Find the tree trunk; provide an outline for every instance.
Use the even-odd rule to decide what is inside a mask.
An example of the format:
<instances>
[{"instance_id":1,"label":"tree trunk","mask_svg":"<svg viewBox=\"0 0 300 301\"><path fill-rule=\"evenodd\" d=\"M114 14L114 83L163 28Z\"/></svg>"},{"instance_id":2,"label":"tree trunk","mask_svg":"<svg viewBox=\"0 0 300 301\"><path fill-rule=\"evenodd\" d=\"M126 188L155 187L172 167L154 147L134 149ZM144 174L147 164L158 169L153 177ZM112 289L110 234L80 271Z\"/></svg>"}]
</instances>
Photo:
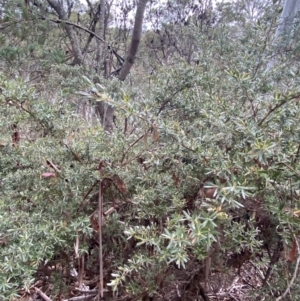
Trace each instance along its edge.
<instances>
[{"instance_id":1,"label":"tree trunk","mask_svg":"<svg viewBox=\"0 0 300 301\"><path fill-rule=\"evenodd\" d=\"M293 20L297 13L299 12L300 8L300 1L298 0L286 0L284 6L281 16L280 24L279 25L276 31L275 38L275 39L289 27L293 24L294 20Z\"/></svg>"},{"instance_id":2,"label":"tree trunk","mask_svg":"<svg viewBox=\"0 0 300 301\"><path fill-rule=\"evenodd\" d=\"M140 42L142 32L142 28L145 10L148 0L139 0L135 17L134 27L132 37L131 44L126 58L123 66L120 71L119 76L119 80L124 81L129 73L134 63Z\"/></svg>"},{"instance_id":3,"label":"tree trunk","mask_svg":"<svg viewBox=\"0 0 300 301\"><path fill-rule=\"evenodd\" d=\"M110 133L113 131L114 125L113 121L114 115L114 108L110 105L104 102L99 102L96 107L96 111L97 113L100 117L101 121L103 127L106 132Z\"/></svg>"},{"instance_id":4,"label":"tree trunk","mask_svg":"<svg viewBox=\"0 0 300 301\"><path fill-rule=\"evenodd\" d=\"M76 34L72 26L72 25L65 24L65 29L66 31L71 44L73 53L74 55L74 59L73 63L74 65L79 64L77 65L82 65L84 60L83 57L82 53ZM55 0L47 0L49 4L55 11L58 15L61 20L67 21L68 19L68 15L66 11L62 2L63 1L59 2Z\"/></svg>"},{"instance_id":5,"label":"tree trunk","mask_svg":"<svg viewBox=\"0 0 300 301\"><path fill-rule=\"evenodd\" d=\"M300 9L300 1L298 0L286 0L284 6L280 19L280 23L277 29L275 34L273 44L277 40L280 35L287 31L289 27L291 27L294 22L294 18L295 18ZM273 69L276 58L274 58L268 63L267 70Z\"/></svg>"},{"instance_id":6,"label":"tree trunk","mask_svg":"<svg viewBox=\"0 0 300 301\"><path fill-rule=\"evenodd\" d=\"M110 105L102 101L98 103L96 107L96 111L100 117L101 121L103 127L106 132L112 132L114 126L113 121L114 112L114 108ZM97 44L98 50L97 48L96 65L96 72L99 74L104 69L104 77L109 76L106 73L106 68L102 68L104 67L106 51L107 51L107 45L97 39ZM100 0L99 27L98 35L105 41L105 18L106 0Z\"/></svg>"},{"instance_id":7,"label":"tree trunk","mask_svg":"<svg viewBox=\"0 0 300 301\"><path fill-rule=\"evenodd\" d=\"M137 53L141 37L143 20L144 16L145 7L148 0L140 0L138 4L135 19L134 27L133 31L131 44L124 64L120 72L119 76L119 80L124 81L129 73L132 66ZM112 132L113 128L113 124L114 108L108 104L104 103L105 102L100 102L97 106L97 111L100 116L104 129L108 132ZM103 17L103 35L104 33L104 15ZM103 58L99 57L99 62L103 62ZM101 0L101 4L106 1ZM101 27L101 21L100 19L100 29ZM99 49L99 53L101 53Z\"/></svg>"},{"instance_id":8,"label":"tree trunk","mask_svg":"<svg viewBox=\"0 0 300 301\"><path fill-rule=\"evenodd\" d=\"M96 70L98 75L104 65L104 60L106 45L105 45L100 41L97 38L97 46L96 65ZM105 39L105 16L106 0L101 0L100 3L99 25L99 29L98 34L104 41ZM104 76L106 77L107 75L105 74Z\"/></svg>"}]
</instances>

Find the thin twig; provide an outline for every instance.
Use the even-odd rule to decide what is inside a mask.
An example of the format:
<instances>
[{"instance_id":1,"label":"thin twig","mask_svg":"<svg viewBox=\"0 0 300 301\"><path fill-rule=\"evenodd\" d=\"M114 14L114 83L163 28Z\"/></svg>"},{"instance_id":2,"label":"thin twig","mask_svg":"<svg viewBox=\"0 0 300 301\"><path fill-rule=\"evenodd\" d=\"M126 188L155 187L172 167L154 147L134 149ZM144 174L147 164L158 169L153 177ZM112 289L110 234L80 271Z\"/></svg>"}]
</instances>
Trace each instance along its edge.
<instances>
[{"instance_id":1,"label":"thin twig","mask_svg":"<svg viewBox=\"0 0 300 301\"><path fill-rule=\"evenodd\" d=\"M275 300L277 301L281 300L289 293L291 288L297 277L298 272L299 268L300 260L300 249L298 241L296 236L294 234L294 239L296 243L297 247L298 256L296 264L294 271L293 277L292 278L284 293L279 297Z\"/></svg>"},{"instance_id":2,"label":"thin twig","mask_svg":"<svg viewBox=\"0 0 300 301\"><path fill-rule=\"evenodd\" d=\"M126 156L126 155L131 148L142 139L145 135L144 133L143 135L142 135L138 138L132 143L131 143L125 151L123 155L121 161L122 166L123 164L123 162ZM149 129L146 133L149 131L150 131Z\"/></svg>"},{"instance_id":3,"label":"thin twig","mask_svg":"<svg viewBox=\"0 0 300 301\"><path fill-rule=\"evenodd\" d=\"M103 204L102 185L102 181L100 180L99 184L99 188L98 207L98 217L99 233L98 231L99 239L99 290L100 294L98 294L98 299L99 301L103 299L103 257L102 238L102 230L103 208Z\"/></svg>"},{"instance_id":4,"label":"thin twig","mask_svg":"<svg viewBox=\"0 0 300 301\"><path fill-rule=\"evenodd\" d=\"M51 21L51 22L59 24L64 23L68 25L70 25L82 30L92 35L106 45L108 49L112 51L112 53L116 56L119 61L124 62L124 58L123 58L114 50L112 46L94 32L90 30L75 23L65 20L57 19L53 19L47 18L43 16L39 15L39 19L47 21Z\"/></svg>"},{"instance_id":5,"label":"thin twig","mask_svg":"<svg viewBox=\"0 0 300 301\"><path fill-rule=\"evenodd\" d=\"M121 167L124 167L125 166L134 160L139 158L144 152L145 154L145 151L142 151L133 157L129 159L125 162L121 164ZM157 146L156 148L149 150L148 149L148 153L150 153L158 149Z\"/></svg>"},{"instance_id":6,"label":"thin twig","mask_svg":"<svg viewBox=\"0 0 300 301\"><path fill-rule=\"evenodd\" d=\"M271 109L268 112L261 120L262 121L258 122L258 126L261 126L263 122L267 119L267 117L271 114L276 110L284 105L289 101L291 100L298 99L300 96L300 94L297 95L288 99L284 100L276 105Z\"/></svg>"},{"instance_id":7,"label":"thin twig","mask_svg":"<svg viewBox=\"0 0 300 301\"><path fill-rule=\"evenodd\" d=\"M300 177L300 173L295 170L289 165L286 163L282 162L281 164L285 165L288 169L292 171L299 177Z\"/></svg>"},{"instance_id":8,"label":"thin twig","mask_svg":"<svg viewBox=\"0 0 300 301\"><path fill-rule=\"evenodd\" d=\"M82 162L82 161L79 156L79 155L74 152L67 144L63 142L63 144L72 154L76 161L80 162L81 164Z\"/></svg>"},{"instance_id":9,"label":"thin twig","mask_svg":"<svg viewBox=\"0 0 300 301\"><path fill-rule=\"evenodd\" d=\"M35 21L35 18L33 18L31 19L14 21L10 21L2 23L1 25L5 25L2 27L0 27L0 31L3 31L1 30L5 29L10 26L15 26L19 23L25 22L29 23L31 21Z\"/></svg>"},{"instance_id":10,"label":"thin twig","mask_svg":"<svg viewBox=\"0 0 300 301\"><path fill-rule=\"evenodd\" d=\"M262 281L264 278L263 272L250 260L249 261L249 262L255 269L258 273L258 275Z\"/></svg>"},{"instance_id":11,"label":"thin twig","mask_svg":"<svg viewBox=\"0 0 300 301\"><path fill-rule=\"evenodd\" d=\"M50 128L46 125L40 120L35 116L36 115L24 107L24 103L22 103L20 104L16 102L18 101L11 98L6 98L6 100L7 104L11 105L18 109L25 111L27 113L37 122L45 129L45 128L48 129Z\"/></svg>"},{"instance_id":12,"label":"thin twig","mask_svg":"<svg viewBox=\"0 0 300 301\"><path fill-rule=\"evenodd\" d=\"M43 16L39 15L39 19L42 20L51 21L51 22L59 24L64 23L68 25L71 25L77 28L87 32L94 36L102 42L106 44L107 44L107 42L95 33L92 31L75 23L65 20L57 19L53 19L47 18Z\"/></svg>"},{"instance_id":13,"label":"thin twig","mask_svg":"<svg viewBox=\"0 0 300 301\"><path fill-rule=\"evenodd\" d=\"M98 290L96 289L88 290L84 290L77 288L75 288L76 291L81 293L88 294L98 294Z\"/></svg>"},{"instance_id":14,"label":"thin twig","mask_svg":"<svg viewBox=\"0 0 300 301\"><path fill-rule=\"evenodd\" d=\"M192 86L187 85L185 86L178 89L178 90L174 92L166 99L165 100L160 107L158 111L157 115L158 117L160 113L164 110L168 103L170 103L177 94L181 92L185 89L190 87Z\"/></svg>"},{"instance_id":15,"label":"thin twig","mask_svg":"<svg viewBox=\"0 0 300 301\"><path fill-rule=\"evenodd\" d=\"M52 301L48 296L39 289L35 287L34 288L35 290L38 295L46 301Z\"/></svg>"},{"instance_id":16,"label":"thin twig","mask_svg":"<svg viewBox=\"0 0 300 301\"><path fill-rule=\"evenodd\" d=\"M229 296L236 301L238 301L238 299L236 299L234 295L230 293L228 293Z\"/></svg>"},{"instance_id":17,"label":"thin twig","mask_svg":"<svg viewBox=\"0 0 300 301\"><path fill-rule=\"evenodd\" d=\"M298 147L294 160L293 161L292 160L293 164L295 164L299 156L300 152L300 144L299 142Z\"/></svg>"},{"instance_id":18,"label":"thin twig","mask_svg":"<svg viewBox=\"0 0 300 301\"><path fill-rule=\"evenodd\" d=\"M85 301L89 300L93 298L95 294L87 294L89 295L78 296L67 299L62 300L64 301Z\"/></svg>"},{"instance_id":19,"label":"thin twig","mask_svg":"<svg viewBox=\"0 0 300 301\"><path fill-rule=\"evenodd\" d=\"M125 118L124 129L124 134L125 136L127 132L128 122L128 118Z\"/></svg>"},{"instance_id":20,"label":"thin twig","mask_svg":"<svg viewBox=\"0 0 300 301\"><path fill-rule=\"evenodd\" d=\"M265 274L265 277L262 283L263 286L266 285L269 278L272 272L274 265L278 262L280 255L280 246L281 242L278 242L276 249L275 249L271 258L270 261L268 268Z\"/></svg>"},{"instance_id":21,"label":"thin twig","mask_svg":"<svg viewBox=\"0 0 300 301\"><path fill-rule=\"evenodd\" d=\"M90 199L87 199L89 195L97 184L98 183L96 180L95 182L90 188L84 196L82 201L78 207L78 210L81 210L89 203Z\"/></svg>"}]
</instances>

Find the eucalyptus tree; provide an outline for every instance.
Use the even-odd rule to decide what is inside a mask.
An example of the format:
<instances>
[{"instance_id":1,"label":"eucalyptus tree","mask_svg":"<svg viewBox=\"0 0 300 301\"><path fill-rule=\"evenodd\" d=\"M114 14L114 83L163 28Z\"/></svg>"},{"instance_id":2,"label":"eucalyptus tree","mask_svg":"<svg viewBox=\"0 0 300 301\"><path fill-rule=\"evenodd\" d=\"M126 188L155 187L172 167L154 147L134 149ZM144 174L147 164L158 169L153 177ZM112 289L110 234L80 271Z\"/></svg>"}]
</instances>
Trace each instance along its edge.
<instances>
[{"instance_id":1,"label":"eucalyptus tree","mask_svg":"<svg viewBox=\"0 0 300 301\"><path fill-rule=\"evenodd\" d=\"M146 18L149 25L148 31L145 37L145 49L148 48L149 54L159 64L163 65L171 63L182 58L186 60L187 62L192 63L196 49L194 41L194 34L197 35L199 33L209 35L209 32L213 25L214 19L211 0L201 1L184 1L178 0L159 3L155 2L151 4Z\"/></svg>"},{"instance_id":2,"label":"eucalyptus tree","mask_svg":"<svg viewBox=\"0 0 300 301\"><path fill-rule=\"evenodd\" d=\"M139 46L141 39L143 22L144 18L144 14L148 0L139 0L136 11L134 24L132 37L129 49L124 64L121 69L118 77L121 81L125 80L130 71L130 70L133 65Z\"/></svg>"},{"instance_id":3,"label":"eucalyptus tree","mask_svg":"<svg viewBox=\"0 0 300 301\"><path fill-rule=\"evenodd\" d=\"M300 1L296 0L286 0L284 3L279 23L275 34L273 40L273 44L275 48L273 56L268 65L268 70L271 70L276 62L278 55L276 57L276 52L279 53L279 58L281 53L286 51L290 52L291 58L298 60L299 56L299 51L297 45L299 38L299 19ZM293 56L296 55L296 57Z\"/></svg>"},{"instance_id":4,"label":"eucalyptus tree","mask_svg":"<svg viewBox=\"0 0 300 301\"><path fill-rule=\"evenodd\" d=\"M59 63L69 63L74 66L80 66L83 72L89 71L92 74L97 74L101 77L107 78L113 74L117 76L123 82L129 73L137 54L141 37L144 14L147 2L146 0L140 0L137 4L133 29L127 22L127 18L126 14L135 9L135 4L133 2L128 12L127 7L118 10L127 25L132 32L131 42L118 40L119 37L114 37L113 33L115 28L109 29L109 22L114 21L111 12L113 6L122 7L122 3L103 0L97 3L87 0L87 7L83 8L79 1L69 0L65 2L56 0L34 1L29 0L25 2L26 6L20 2L20 21L24 24L18 28L23 31L27 30L30 35L31 32L30 27L24 26L27 17L34 23L34 28L37 30L45 24L49 28L42 33L38 33L39 39L43 39L43 44L47 46L49 54L48 55L45 46L42 50L47 61L49 56L50 57L56 53L56 57L61 57ZM113 111L111 107L102 103L98 103L97 108L104 127L107 131L111 131L113 127ZM35 56L36 48L31 45L31 55ZM2 6L10 8L9 3L4 2ZM17 53L12 46L8 55L13 52ZM17 13L12 6L12 15ZM50 38L51 36L56 38L54 43ZM54 62L49 61L48 65ZM117 22L113 25L117 26ZM29 44L29 40L25 41ZM37 56L34 60L38 60ZM8 44L13 40L11 39Z\"/></svg>"},{"instance_id":5,"label":"eucalyptus tree","mask_svg":"<svg viewBox=\"0 0 300 301\"><path fill-rule=\"evenodd\" d=\"M298 0L285 0L282 12L281 17L280 23L276 31L275 38L275 39L282 33L292 26L295 21L295 17L296 17L300 9L300 1Z\"/></svg>"},{"instance_id":6,"label":"eucalyptus tree","mask_svg":"<svg viewBox=\"0 0 300 301\"><path fill-rule=\"evenodd\" d=\"M84 60L82 52L77 35L76 34L74 28L71 24L66 23L71 15L73 3L71 1L67 1L67 9L65 9L63 2L60 2L56 0L47 0L47 1L49 5L56 13L60 21L64 23L65 30L70 41L74 58L73 64L83 65Z\"/></svg>"}]
</instances>

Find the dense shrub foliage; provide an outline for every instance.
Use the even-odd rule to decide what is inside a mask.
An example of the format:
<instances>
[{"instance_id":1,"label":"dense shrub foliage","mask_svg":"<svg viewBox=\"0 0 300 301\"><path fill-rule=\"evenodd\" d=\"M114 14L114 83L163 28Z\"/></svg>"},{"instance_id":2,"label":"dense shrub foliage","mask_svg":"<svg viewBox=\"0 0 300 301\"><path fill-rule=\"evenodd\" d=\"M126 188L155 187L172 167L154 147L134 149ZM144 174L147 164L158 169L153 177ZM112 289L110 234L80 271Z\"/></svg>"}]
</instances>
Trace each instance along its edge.
<instances>
[{"instance_id":1,"label":"dense shrub foliage","mask_svg":"<svg viewBox=\"0 0 300 301\"><path fill-rule=\"evenodd\" d=\"M28 76L13 76L5 71L12 67L4 62L1 66L0 85L0 296L7 300L15 300L20 296L32 296L34 287L38 287L54 300L69 296L74 287L84 284L97 289L99 268L99 248L97 219L99 192L103 199L103 257L104 281L107 296L129 300L192 300L217 296L224 299L231 296L219 290L230 287L237 277L244 277L247 270L252 274L245 281L244 300L275 300L289 287L293 300L299 300L297 237L299 230L299 175L300 137L299 114L300 86L296 38L291 38L289 47L293 47L293 56L282 55L272 70L266 70L273 52L283 47L269 43L277 7L269 5L258 20L249 22L236 12L238 24L232 21L230 11L227 6L228 20L215 10L216 24L203 33L195 21L181 27L182 34L191 37L197 57L191 61L174 53L169 62L161 65L155 63L155 55L147 48L148 38L155 32L145 33L142 47L144 62L139 58L129 81L122 83L115 78L105 79L82 67L64 65L61 60L43 62L44 56L35 61L45 80L28 80ZM104 131L92 108L103 101L114 107L114 129L110 134ZM155 65L150 75L148 62ZM6 45L0 55L8 55ZM74 268L79 274L74 277Z\"/></svg>"}]
</instances>

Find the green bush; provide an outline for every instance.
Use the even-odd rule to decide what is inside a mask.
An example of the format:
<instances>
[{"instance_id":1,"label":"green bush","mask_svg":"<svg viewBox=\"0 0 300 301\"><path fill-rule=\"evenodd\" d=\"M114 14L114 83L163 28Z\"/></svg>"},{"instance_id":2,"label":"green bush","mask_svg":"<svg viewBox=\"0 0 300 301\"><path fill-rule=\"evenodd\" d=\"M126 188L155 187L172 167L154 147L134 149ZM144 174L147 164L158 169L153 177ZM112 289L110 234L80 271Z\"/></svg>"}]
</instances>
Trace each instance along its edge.
<instances>
[{"instance_id":1,"label":"green bush","mask_svg":"<svg viewBox=\"0 0 300 301\"><path fill-rule=\"evenodd\" d=\"M58 47L47 62L40 61L46 80L30 84L19 78L1 74L0 83L0 296L9 301L32 291L31 286L40 279L50 298L57 299L68 295L71 286L76 280L69 275L73 267L84 272L87 279L95 279L99 269L97 227L94 217L98 209L98 194L100 181L104 199L104 212L111 212L105 215L103 228L104 280L110 296L124 296L140 301L152 298L170 300L179 297L196 300L210 283L210 291L217 291L219 278L228 287L236 274L245 271L250 265L255 266L255 280L248 298L272 300L284 292L295 270L294 262L287 265L282 253L285 246L290 247L299 231L299 166L300 146L299 109L300 85L298 64L283 56L279 65L265 72L272 49L267 42L269 31L266 20L262 19L255 26L244 23L242 28L232 22L211 28L210 35L205 35L191 23L184 30L190 34L198 52L197 64L190 64L174 55L175 65L156 66L152 74L133 80L133 85L94 76L95 83L83 76L84 68L51 64L63 62L64 58ZM114 132L105 133L95 116L83 118L82 108L93 107L101 100L115 107ZM16 59L19 50L11 46L1 49L0 55ZM289 291L299 301L298 277ZM96 288L97 282L91 281L90 288Z\"/></svg>"}]
</instances>

